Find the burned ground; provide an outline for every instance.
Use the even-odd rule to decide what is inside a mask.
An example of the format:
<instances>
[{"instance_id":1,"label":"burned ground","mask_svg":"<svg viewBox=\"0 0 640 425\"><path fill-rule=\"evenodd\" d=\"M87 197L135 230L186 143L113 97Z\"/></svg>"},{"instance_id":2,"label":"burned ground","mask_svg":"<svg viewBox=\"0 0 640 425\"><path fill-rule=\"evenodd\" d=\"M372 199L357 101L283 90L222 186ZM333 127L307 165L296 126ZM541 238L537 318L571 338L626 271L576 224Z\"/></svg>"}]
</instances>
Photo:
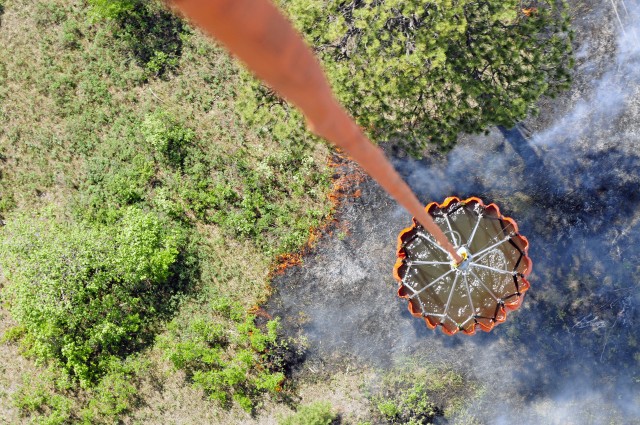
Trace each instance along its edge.
<instances>
[{"instance_id":1,"label":"burned ground","mask_svg":"<svg viewBox=\"0 0 640 425\"><path fill-rule=\"evenodd\" d=\"M637 277L640 266L635 248L640 242L640 158L637 153L640 116L640 27L637 20L640 3L618 1L575 5L576 65L573 88L560 98L543 100L540 114L512 130L495 129L485 136L467 136L448 156L429 155L421 161L408 158L391 146L386 147L396 166L425 204L452 196L478 196L488 202L497 202L505 215L514 217L531 243L530 254L534 264L530 290L521 309L488 334L448 336L427 330L423 322L410 316L404 300L398 299L391 271L394 263L397 234L410 224L410 217L369 180L360 185L362 196L344 205L338 215L350 227L347 237L325 236L301 266L294 267L274 283L275 293L267 309L284 320L288 329L309 338L309 360L328 368L370 366L384 370L416 358L428 364L447 364L467 373L483 384L485 391L457 415L457 423L473 419L488 423L511 423L515 416L528 423L637 423L640 394L640 348L636 329L640 319Z\"/></svg>"}]
</instances>

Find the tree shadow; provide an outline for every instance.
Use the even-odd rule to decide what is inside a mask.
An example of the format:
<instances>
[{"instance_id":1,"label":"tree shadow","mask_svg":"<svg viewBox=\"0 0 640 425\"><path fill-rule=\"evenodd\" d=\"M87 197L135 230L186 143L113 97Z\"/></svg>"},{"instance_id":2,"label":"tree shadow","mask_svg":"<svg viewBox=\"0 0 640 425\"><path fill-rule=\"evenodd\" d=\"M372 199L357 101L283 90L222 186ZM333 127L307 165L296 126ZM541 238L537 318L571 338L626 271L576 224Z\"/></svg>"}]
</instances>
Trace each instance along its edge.
<instances>
[{"instance_id":1,"label":"tree shadow","mask_svg":"<svg viewBox=\"0 0 640 425\"><path fill-rule=\"evenodd\" d=\"M123 13L117 17L118 31L115 36L124 42L136 63L152 74L158 77L166 76L167 72L175 69L182 54L183 45L182 36L190 31L184 21L163 7L149 2L137 1L131 10Z\"/></svg>"},{"instance_id":2,"label":"tree shadow","mask_svg":"<svg viewBox=\"0 0 640 425\"><path fill-rule=\"evenodd\" d=\"M524 133L528 129L521 125L517 125L510 129L500 126L498 126L498 129L503 136L505 140L513 148L515 152L524 162L525 170L528 174L536 174L545 171L545 165L542 159L531 146Z\"/></svg>"},{"instance_id":3,"label":"tree shadow","mask_svg":"<svg viewBox=\"0 0 640 425\"><path fill-rule=\"evenodd\" d=\"M611 394L628 385L638 385L636 334L635 327L640 318L640 301L634 291L637 267L640 258L633 248L640 243L640 230L637 213L640 207L640 194L637 189L640 175L640 157L623 152L617 148L604 151L565 155L553 150L546 158L537 154L519 128L500 131L522 161L527 175L524 190L530 198L530 208L517 213L521 231L532 243L529 253L534 262L532 284L527 311L518 313L500 327L501 337L512 339L528 360L514 371L518 378L520 393L529 398L546 395L558 390L558 378L563 377L582 382L598 383L600 389L609 389Z\"/></svg>"}]
</instances>

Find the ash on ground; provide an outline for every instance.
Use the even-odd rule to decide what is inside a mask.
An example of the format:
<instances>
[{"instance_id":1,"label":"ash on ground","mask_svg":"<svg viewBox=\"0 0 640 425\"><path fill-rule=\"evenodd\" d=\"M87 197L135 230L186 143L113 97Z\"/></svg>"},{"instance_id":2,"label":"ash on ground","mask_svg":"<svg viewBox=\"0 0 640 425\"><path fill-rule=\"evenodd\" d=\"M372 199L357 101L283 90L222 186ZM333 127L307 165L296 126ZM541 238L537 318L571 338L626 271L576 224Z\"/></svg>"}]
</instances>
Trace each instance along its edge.
<instances>
[{"instance_id":1,"label":"ash on ground","mask_svg":"<svg viewBox=\"0 0 640 425\"><path fill-rule=\"evenodd\" d=\"M390 368L411 359L454 367L471 375L486 389L469 404L464 414L484 423L526 423L640 423L640 286L637 282L640 266L640 159L640 2L609 2L582 2L573 6L577 61L572 89L558 98L540 102L541 113L512 130L493 128L488 136L466 136L448 156L431 156L417 162L396 152L393 163L425 204L452 196L479 196L486 202L496 202L506 216L514 217L531 245L529 253L534 263L530 289L522 307L489 334L447 336L427 329L424 323L408 314L406 300L399 299L392 274L398 233L410 224L410 217L374 183L367 180L361 184L362 196L342 206L337 217L351 230L346 236L342 233L324 237L303 262L272 282L275 292L266 309L283 320L285 328L309 339L309 362Z\"/></svg>"}]
</instances>

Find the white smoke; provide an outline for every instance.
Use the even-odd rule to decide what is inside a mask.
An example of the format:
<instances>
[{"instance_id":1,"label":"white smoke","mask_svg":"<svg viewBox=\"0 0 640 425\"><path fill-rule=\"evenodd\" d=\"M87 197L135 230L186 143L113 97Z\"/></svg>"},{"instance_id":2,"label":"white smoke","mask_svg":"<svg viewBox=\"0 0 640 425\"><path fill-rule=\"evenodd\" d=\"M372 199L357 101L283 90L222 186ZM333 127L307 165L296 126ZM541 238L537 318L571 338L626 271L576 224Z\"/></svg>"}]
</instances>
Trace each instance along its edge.
<instances>
[{"instance_id":1,"label":"white smoke","mask_svg":"<svg viewBox=\"0 0 640 425\"><path fill-rule=\"evenodd\" d=\"M336 356L385 368L408 357L449 364L470 373L486 389L457 419L464 424L469 417L486 424L566 424L637 423L640 413L640 352L637 329L640 322L640 296L636 285L640 259L634 248L640 245L640 46L640 5L638 1L575 2L576 53L577 63L573 88L555 100L543 100L539 117L528 119L517 133L493 129L488 136L467 137L445 158L397 159L393 162L424 203L452 196L477 196L499 204L504 213L515 217L522 233L529 238L534 266L531 289L522 307L489 334L447 337L438 330L428 331L423 322L408 315L406 301L396 298L396 284L391 276L398 232L410 224L410 218L376 184L365 182L360 199L342 209L342 220L350 224L351 234L345 238L325 237L301 267L292 269L277 283L270 309L283 316L287 326L296 327L310 339L312 357L326 360Z\"/></svg>"}]
</instances>

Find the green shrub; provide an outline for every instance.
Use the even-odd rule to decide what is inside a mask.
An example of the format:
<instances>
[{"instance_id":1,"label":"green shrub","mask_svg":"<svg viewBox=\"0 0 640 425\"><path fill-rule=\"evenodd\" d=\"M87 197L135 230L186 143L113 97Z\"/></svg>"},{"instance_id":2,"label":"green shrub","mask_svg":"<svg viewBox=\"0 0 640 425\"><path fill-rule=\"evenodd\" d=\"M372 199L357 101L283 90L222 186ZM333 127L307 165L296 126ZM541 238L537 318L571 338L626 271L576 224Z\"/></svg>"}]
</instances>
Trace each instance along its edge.
<instances>
[{"instance_id":1,"label":"green shrub","mask_svg":"<svg viewBox=\"0 0 640 425\"><path fill-rule=\"evenodd\" d=\"M82 36L80 26L78 22L74 20L67 20L63 25L62 32L60 35L60 40L62 44L65 48L74 49L79 47L79 42Z\"/></svg>"},{"instance_id":2,"label":"green shrub","mask_svg":"<svg viewBox=\"0 0 640 425\"><path fill-rule=\"evenodd\" d=\"M141 127L141 131L144 137L146 142L161 161L177 168L182 168L188 145L192 143L195 137L193 130L184 127L178 123L176 119L169 114L161 110L154 111L154 113L147 115Z\"/></svg>"},{"instance_id":3,"label":"green shrub","mask_svg":"<svg viewBox=\"0 0 640 425\"><path fill-rule=\"evenodd\" d=\"M15 207L15 201L14 196L12 192L0 192L0 214L5 213L9 211Z\"/></svg>"},{"instance_id":4,"label":"green shrub","mask_svg":"<svg viewBox=\"0 0 640 425\"><path fill-rule=\"evenodd\" d=\"M89 4L91 5L91 11L94 17L100 19L117 19L126 14L133 13L135 8L140 2L139 0L89 0Z\"/></svg>"},{"instance_id":5,"label":"green shrub","mask_svg":"<svg viewBox=\"0 0 640 425\"><path fill-rule=\"evenodd\" d=\"M425 383L419 382L397 394L395 400L382 400L377 403L377 408L386 420L391 423L404 424L427 425L439 412L438 408L429 398Z\"/></svg>"},{"instance_id":6,"label":"green shrub","mask_svg":"<svg viewBox=\"0 0 640 425\"><path fill-rule=\"evenodd\" d=\"M171 280L183 238L178 232L169 228L158 217L135 208L125 210L120 220L111 225L92 225L64 222L49 212L36 216L25 215L9 219L0 236L0 263L10 283L3 291L3 297L8 301L11 314L25 330L24 343L30 354L41 360L59 361L63 368L85 386L91 385L108 370L116 359L125 357L142 344L150 336L151 326L163 304L167 304L172 293Z\"/></svg>"},{"instance_id":7,"label":"green shrub","mask_svg":"<svg viewBox=\"0 0 640 425\"><path fill-rule=\"evenodd\" d=\"M154 174L154 162L142 154L137 154L128 160L106 155L96 155L86 161L86 180L82 183L80 195L73 200L77 215L97 222L109 222L113 220L113 216L119 216L118 211L122 211L124 207L141 203L145 199L148 189L149 182Z\"/></svg>"},{"instance_id":8,"label":"green shrub","mask_svg":"<svg viewBox=\"0 0 640 425\"><path fill-rule=\"evenodd\" d=\"M437 368L426 368L407 363L402 371L393 370L386 373L380 382L375 384L373 391L369 396L375 409L372 413L374 418L378 419L377 423L423 425L431 424L438 417L450 417L468 400L474 397L477 384L465 380L461 375L452 370Z\"/></svg>"},{"instance_id":9,"label":"green shrub","mask_svg":"<svg viewBox=\"0 0 640 425\"><path fill-rule=\"evenodd\" d=\"M255 316L246 313L242 306L238 303L223 297L206 306L201 306L198 311L211 311L213 315L196 313L187 320L177 318L169 324L169 333L162 338L160 343L168 358L177 369L184 370L194 386L203 390L210 399L218 401L224 406L228 406L234 401L247 411L253 410L262 394L277 394L284 379L284 369L283 358L273 354L278 351L281 353L287 350L286 342L278 338L278 321L269 321L264 330L255 325Z\"/></svg>"},{"instance_id":10,"label":"green shrub","mask_svg":"<svg viewBox=\"0 0 640 425\"><path fill-rule=\"evenodd\" d=\"M101 423L117 423L119 417L132 409L139 400L138 391L138 377L148 373L149 362L143 360L138 356L133 355L123 361L118 359L110 364L106 373L95 386L88 391L86 404L78 411L78 416L82 418L83 422L92 424Z\"/></svg>"},{"instance_id":11,"label":"green shrub","mask_svg":"<svg viewBox=\"0 0 640 425\"><path fill-rule=\"evenodd\" d=\"M377 407L380 412L387 420L394 420L399 417L402 412L400 408L394 401L389 400L385 400L377 403Z\"/></svg>"},{"instance_id":12,"label":"green shrub","mask_svg":"<svg viewBox=\"0 0 640 425\"><path fill-rule=\"evenodd\" d=\"M66 424L72 422L73 412L73 400L61 392L67 387L67 383L62 380L58 379L54 370L48 369L31 376L23 375L23 384L13 395L13 403L20 411L23 416L31 416L32 423L52 425L57 425Z\"/></svg>"},{"instance_id":13,"label":"green shrub","mask_svg":"<svg viewBox=\"0 0 640 425\"><path fill-rule=\"evenodd\" d=\"M298 408L297 412L289 416L278 421L278 425L329 425L336 419L337 415L332 412L331 404L327 402L315 402Z\"/></svg>"},{"instance_id":14,"label":"green shrub","mask_svg":"<svg viewBox=\"0 0 640 425\"><path fill-rule=\"evenodd\" d=\"M305 194L316 199L322 196L328 188L329 178L305 151L297 152L295 148L284 147L259 161L253 157L253 153L244 148L238 149L234 153L216 158L222 165L210 164L215 171L201 177L194 173L196 169L195 164L185 168L188 177L180 176L181 194L185 201L202 221L220 225L230 236L250 239L268 255L290 252L300 248L308 239L309 229L318 225L328 212L309 207Z\"/></svg>"},{"instance_id":15,"label":"green shrub","mask_svg":"<svg viewBox=\"0 0 640 425\"><path fill-rule=\"evenodd\" d=\"M19 410L22 416L27 417L30 423L41 424L65 424L74 423L97 424L114 424L127 412L132 410L139 400L138 388L140 377L149 373L148 368L150 362L142 360L139 356L133 355L124 360L114 359L108 366L106 373L92 388L79 390L71 378L64 371L52 366L44 370L29 370L22 375L23 383L13 395L13 403Z\"/></svg>"},{"instance_id":16,"label":"green shrub","mask_svg":"<svg viewBox=\"0 0 640 425\"><path fill-rule=\"evenodd\" d=\"M145 65L145 69L152 75L159 75L163 74L166 69L172 69L177 67L178 63L178 58L169 54L164 51L154 51L147 61Z\"/></svg>"}]
</instances>

